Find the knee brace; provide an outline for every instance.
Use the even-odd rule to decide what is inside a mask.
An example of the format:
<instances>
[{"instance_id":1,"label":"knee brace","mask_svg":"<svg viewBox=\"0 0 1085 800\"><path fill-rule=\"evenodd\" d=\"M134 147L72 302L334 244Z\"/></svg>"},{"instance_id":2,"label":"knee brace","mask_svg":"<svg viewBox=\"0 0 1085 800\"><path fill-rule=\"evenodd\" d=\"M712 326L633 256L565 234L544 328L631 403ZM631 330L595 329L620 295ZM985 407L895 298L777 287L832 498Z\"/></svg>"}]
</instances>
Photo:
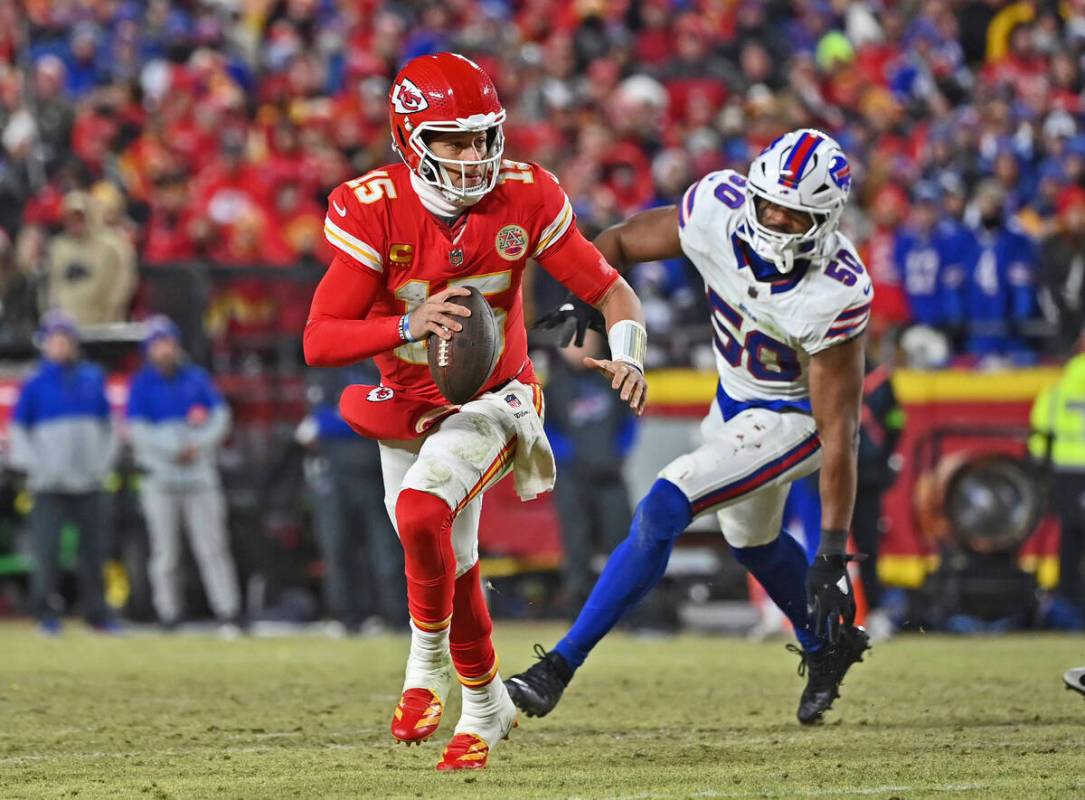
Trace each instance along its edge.
<instances>
[{"instance_id":1,"label":"knee brace","mask_svg":"<svg viewBox=\"0 0 1085 800\"><path fill-rule=\"evenodd\" d=\"M676 485L664 479L658 479L638 505L635 511L631 539L637 547L650 547L655 544L672 540L681 534L692 521L691 503Z\"/></svg>"}]
</instances>

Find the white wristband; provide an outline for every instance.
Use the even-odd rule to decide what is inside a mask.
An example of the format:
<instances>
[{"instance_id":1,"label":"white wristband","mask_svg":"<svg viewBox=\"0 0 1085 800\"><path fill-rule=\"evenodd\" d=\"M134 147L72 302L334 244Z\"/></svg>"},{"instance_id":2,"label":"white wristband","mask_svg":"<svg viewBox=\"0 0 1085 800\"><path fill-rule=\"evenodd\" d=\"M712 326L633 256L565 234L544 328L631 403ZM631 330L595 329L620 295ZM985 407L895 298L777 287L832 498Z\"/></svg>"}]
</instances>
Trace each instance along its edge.
<instances>
[{"instance_id":1,"label":"white wristband","mask_svg":"<svg viewBox=\"0 0 1085 800\"><path fill-rule=\"evenodd\" d=\"M611 353L611 360L632 364L643 373L647 344L647 336L645 327L634 320L626 319L616 323L609 329L608 340Z\"/></svg>"}]
</instances>

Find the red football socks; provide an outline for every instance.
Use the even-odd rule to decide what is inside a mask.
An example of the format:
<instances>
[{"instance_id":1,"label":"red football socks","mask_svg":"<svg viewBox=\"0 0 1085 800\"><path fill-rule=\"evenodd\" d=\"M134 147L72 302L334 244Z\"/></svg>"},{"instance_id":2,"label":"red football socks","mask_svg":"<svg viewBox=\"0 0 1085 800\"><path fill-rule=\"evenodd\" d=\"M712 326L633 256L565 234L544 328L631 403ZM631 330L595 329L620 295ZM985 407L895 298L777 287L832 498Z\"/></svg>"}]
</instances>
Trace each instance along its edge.
<instances>
[{"instance_id":1,"label":"red football socks","mask_svg":"<svg viewBox=\"0 0 1085 800\"><path fill-rule=\"evenodd\" d=\"M424 631L439 631L451 625L449 644L452 659L462 684L472 687L485 686L493 680L497 670L496 658L491 640L492 622L481 587L479 564L475 564L459 578L455 578L456 565L451 533L453 512L444 501L433 495L413 489L405 489L398 495L396 513L400 538L404 550L409 612L416 627Z\"/></svg>"},{"instance_id":2,"label":"red football socks","mask_svg":"<svg viewBox=\"0 0 1085 800\"><path fill-rule=\"evenodd\" d=\"M468 571L456 579L451 629L449 639L451 656L462 684L474 688L485 686L492 681L497 671L497 662L491 639L493 625L481 587L479 565L477 561Z\"/></svg>"}]
</instances>

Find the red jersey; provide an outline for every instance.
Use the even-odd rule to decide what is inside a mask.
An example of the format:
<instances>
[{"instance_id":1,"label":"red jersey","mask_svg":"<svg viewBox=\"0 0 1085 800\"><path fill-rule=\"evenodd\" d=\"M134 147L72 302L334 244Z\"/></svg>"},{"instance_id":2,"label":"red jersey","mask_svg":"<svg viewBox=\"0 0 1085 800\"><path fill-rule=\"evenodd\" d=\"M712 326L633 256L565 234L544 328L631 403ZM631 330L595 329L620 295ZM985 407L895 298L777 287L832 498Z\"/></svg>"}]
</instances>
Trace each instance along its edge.
<instances>
[{"instance_id":1,"label":"red jersey","mask_svg":"<svg viewBox=\"0 0 1085 800\"><path fill-rule=\"evenodd\" d=\"M305 335L306 357L312 365L338 365L373 357L381 372L381 384L422 409L447 406L429 373L426 343L400 344L398 319L450 285L475 286L487 299L503 332L500 355L492 376L480 394L515 378L527 383L537 381L528 356L521 290L522 277L529 258L533 258L584 301L595 304L618 278L618 274L577 231L572 205L552 174L534 164L503 161L497 186L450 225L425 209L411 184L411 172L403 163L387 166L340 185L330 194L324 234L338 253L315 294ZM377 435L371 425L354 425L368 435Z\"/></svg>"}]
</instances>

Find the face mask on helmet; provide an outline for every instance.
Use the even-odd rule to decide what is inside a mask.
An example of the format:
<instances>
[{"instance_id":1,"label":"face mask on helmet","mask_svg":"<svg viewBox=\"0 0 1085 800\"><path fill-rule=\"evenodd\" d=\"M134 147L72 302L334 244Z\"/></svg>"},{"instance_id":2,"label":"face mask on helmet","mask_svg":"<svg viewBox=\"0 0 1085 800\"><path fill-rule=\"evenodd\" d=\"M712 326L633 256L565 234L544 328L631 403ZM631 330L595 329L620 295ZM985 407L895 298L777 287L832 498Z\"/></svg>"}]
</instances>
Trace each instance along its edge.
<instances>
[{"instance_id":1,"label":"face mask on helmet","mask_svg":"<svg viewBox=\"0 0 1085 800\"><path fill-rule=\"evenodd\" d=\"M818 213L785 205L760 193L753 186L748 186L745 207L746 226L749 233L749 244L758 255L772 262L781 273L789 273L794 269L795 261L820 254L822 246L836 227L840 212ZM808 225L805 229L789 231L781 230L779 223L765 224L773 206L798 212L799 216L805 215Z\"/></svg>"},{"instance_id":2,"label":"face mask on helmet","mask_svg":"<svg viewBox=\"0 0 1085 800\"><path fill-rule=\"evenodd\" d=\"M447 199L459 205L472 205L493 189L497 182L504 146L504 138L501 125L505 115L503 110L499 115L491 114L469 127L460 121L447 123L437 122L422 123L410 136L409 145L420 159L416 173L421 180L441 191ZM434 139L442 133L471 134L486 133L485 151L480 159L458 159L439 155L433 147Z\"/></svg>"}]
</instances>

